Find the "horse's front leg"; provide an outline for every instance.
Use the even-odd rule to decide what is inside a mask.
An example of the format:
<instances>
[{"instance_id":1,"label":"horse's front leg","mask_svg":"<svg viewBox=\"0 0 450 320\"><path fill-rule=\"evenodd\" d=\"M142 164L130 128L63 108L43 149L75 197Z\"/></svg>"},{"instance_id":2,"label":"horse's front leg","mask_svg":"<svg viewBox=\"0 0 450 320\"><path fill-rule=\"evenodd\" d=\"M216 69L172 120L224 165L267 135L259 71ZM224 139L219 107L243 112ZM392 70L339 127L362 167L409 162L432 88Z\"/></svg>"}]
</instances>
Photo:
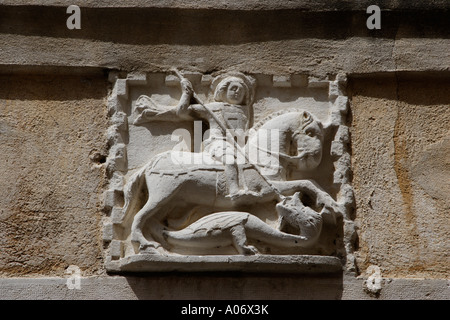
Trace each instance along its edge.
<instances>
[{"instance_id":1,"label":"horse's front leg","mask_svg":"<svg viewBox=\"0 0 450 320\"><path fill-rule=\"evenodd\" d=\"M311 180L295 180L291 181L271 181L272 185L277 188L280 193L286 196L292 195L296 192L303 192L307 194L312 197L316 201L316 205L324 208L334 214L338 215L342 214L342 206L337 202L324 190L315 182Z\"/></svg>"}]
</instances>

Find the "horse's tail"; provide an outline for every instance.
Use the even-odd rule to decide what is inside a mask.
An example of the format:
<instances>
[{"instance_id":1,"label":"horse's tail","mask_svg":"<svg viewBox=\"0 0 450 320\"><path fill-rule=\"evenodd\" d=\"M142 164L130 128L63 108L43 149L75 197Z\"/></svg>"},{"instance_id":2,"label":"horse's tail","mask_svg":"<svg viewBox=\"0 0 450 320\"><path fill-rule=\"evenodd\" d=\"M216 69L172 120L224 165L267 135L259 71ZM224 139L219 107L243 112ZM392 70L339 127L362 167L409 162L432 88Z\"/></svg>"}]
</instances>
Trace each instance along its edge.
<instances>
[{"instance_id":1,"label":"horse's tail","mask_svg":"<svg viewBox=\"0 0 450 320\"><path fill-rule=\"evenodd\" d=\"M129 180L124 187L124 195L123 218L123 222L126 223L133 215L137 210L139 205L140 205L142 200L140 195L142 191L145 184L145 172L148 167L149 166L145 166L132 175Z\"/></svg>"}]
</instances>

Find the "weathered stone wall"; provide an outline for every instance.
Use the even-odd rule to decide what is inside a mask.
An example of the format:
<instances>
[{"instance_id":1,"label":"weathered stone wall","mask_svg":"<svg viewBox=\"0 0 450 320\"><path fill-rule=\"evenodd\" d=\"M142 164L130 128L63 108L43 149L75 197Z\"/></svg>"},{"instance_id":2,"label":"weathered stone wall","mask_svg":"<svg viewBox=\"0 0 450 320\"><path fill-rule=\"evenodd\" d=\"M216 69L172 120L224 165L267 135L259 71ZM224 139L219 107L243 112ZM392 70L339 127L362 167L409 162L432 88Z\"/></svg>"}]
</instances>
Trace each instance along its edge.
<instances>
[{"instance_id":1,"label":"weathered stone wall","mask_svg":"<svg viewBox=\"0 0 450 320\"><path fill-rule=\"evenodd\" d=\"M82 1L82 30L67 30L66 1L49 2L3 1L0 10L0 298L58 298L81 299L115 298L186 299L232 298L253 299L370 299L449 299L447 280L450 276L449 253L450 110L449 5L447 1L396 3L382 0L382 30L367 30L365 9L372 1L216 1L185 1L172 4L136 0L128 2ZM172 66L200 73L229 70L262 75L304 75L314 79L334 80L339 73L348 77L347 94L350 100L348 125L351 133L352 179L356 205L353 214L357 232L353 239L357 271L325 276L269 274L187 274L115 276L106 273L103 237L104 199L107 182L105 171L108 153L108 99L111 93L111 74L125 75L129 72L166 72ZM379 266L383 279L381 293L376 296L365 293L363 283L369 275L366 271L372 265ZM69 290L65 285L66 269L71 265L79 266L83 275L82 290Z\"/></svg>"},{"instance_id":2,"label":"weathered stone wall","mask_svg":"<svg viewBox=\"0 0 450 320\"><path fill-rule=\"evenodd\" d=\"M305 73L323 77L341 72L354 74L384 72L397 70L414 71L448 71L450 56L448 49L448 2L437 1L415 9L413 4L399 5L400 9L386 1L382 17L382 29L369 31L366 26L367 15L365 10L372 2L350 1L347 7L340 11L340 1L323 1L320 7L316 8L313 1L268 1L261 10L246 2L236 1L227 2L228 9L219 3L205 7L202 3L187 2L191 5L164 5L164 1L154 4L140 3L139 7L128 4L120 9L110 4L97 7L90 0L82 7L82 23L80 31L66 29L67 5L51 6L26 5L20 6L3 6L0 15L2 26L0 38L2 68L17 70L24 66L57 66L61 68L74 67L81 68L94 67L132 71L165 72L173 66L193 71L206 72L232 69L250 73L280 74Z\"/></svg>"},{"instance_id":3,"label":"weathered stone wall","mask_svg":"<svg viewBox=\"0 0 450 320\"><path fill-rule=\"evenodd\" d=\"M5 75L0 77L0 151L2 190L0 224L0 275L5 276L62 276L66 268L71 264L80 266L88 276L102 271L101 207L104 178L101 155L106 153L105 132L107 126L106 107L107 81L98 77L60 76L47 75L43 76Z\"/></svg>"},{"instance_id":4,"label":"weathered stone wall","mask_svg":"<svg viewBox=\"0 0 450 320\"><path fill-rule=\"evenodd\" d=\"M448 192L450 178L449 169L450 97L448 93L449 83L448 79L428 77L409 79L399 76L390 76L372 79L354 79L351 86L352 96L352 158L357 206L356 220L360 227L358 252L359 266L363 272L370 264L379 265L384 276L391 277L406 277L445 278L449 276L448 256L450 229L448 218L450 199Z\"/></svg>"}]
</instances>

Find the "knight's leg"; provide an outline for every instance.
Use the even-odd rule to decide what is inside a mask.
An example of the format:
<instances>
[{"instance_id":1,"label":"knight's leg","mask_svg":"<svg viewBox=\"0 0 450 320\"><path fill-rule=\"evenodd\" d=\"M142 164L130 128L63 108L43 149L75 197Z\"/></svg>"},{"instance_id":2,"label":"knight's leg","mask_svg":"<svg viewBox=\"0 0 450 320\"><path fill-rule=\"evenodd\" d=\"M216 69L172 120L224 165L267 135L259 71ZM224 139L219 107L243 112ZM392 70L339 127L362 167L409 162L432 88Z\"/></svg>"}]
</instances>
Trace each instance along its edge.
<instances>
[{"instance_id":1,"label":"knight's leg","mask_svg":"<svg viewBox=\"0 0 450 320\"><path fill-rule=\"evenodd\" d=\"M239 183L238 172L237 164L233 163L234 164L225 164L225 173L229 190L229 194L230 196L238 194L238 193L240 189Z\"/></svg>"},{"instance_id":2,"label":"knight's leg","mask_svg":"<svg viewBox=\"0 0 450 320\"><path fill-rule=\"evenodd\" d=\"M227 164L225 168L225 174L226 174L229 191L228 197L232 199L232 200L236 200L240 198L248 196L255 197L260 197L261 195L260 193L249 190L246 184L244 174L243 166L235 163L231 165Z\"/></svg>"},{"instance_id":3,"label":"knight's leg","mask_svg":"<svg viewBox=\"0 0 450 320\"><path fill-rule=\"evenodd\" d=\"M231 234L234 246L239 253L239 254L248 255L253 255L258 253L258 252L256 248L252 246L247 244L247 238L244 225L240 224L231 228Z\"/></svg>"}]
</instances>

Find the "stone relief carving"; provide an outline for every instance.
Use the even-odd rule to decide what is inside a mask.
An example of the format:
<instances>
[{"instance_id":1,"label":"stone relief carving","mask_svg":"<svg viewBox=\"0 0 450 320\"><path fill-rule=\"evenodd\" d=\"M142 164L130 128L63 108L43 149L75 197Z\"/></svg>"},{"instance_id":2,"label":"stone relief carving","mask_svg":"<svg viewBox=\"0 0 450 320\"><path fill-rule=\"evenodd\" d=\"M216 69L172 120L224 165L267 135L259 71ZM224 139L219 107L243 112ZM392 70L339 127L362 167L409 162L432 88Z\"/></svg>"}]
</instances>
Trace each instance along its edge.
<instances>
[{"instance_id":1,"label":"stone relief carving","mask_svg":"<svg viewBox=\"0 0 450 320\"><path fill-rule=\"evenodd\" d=\"M128 75L126 79L114 78L115 86L110 100L112 125L109 136L111 143L110 156L107 165L111 188L105 195L105 207L112 213L105 227L105 240L109 245L109 265L111 270L121 270L120 266L142 258L159 261L165 257L188 258L194 256L275 256L310 255L352 258L352 227L351 210L353 202L349 176L349 158L346 146L349 142L348 129L345 125L346 99L342 94L342 80L320 82L311 80L306 88L291 88L288 102L277 103L262 95L257 95L257 77L234 72L220 74L213 78L203 75L191 75L192 81L175 69L172 74L165 75L165 86L172 87L161 94L145 93L149 80L147 75ZM135 143L157 126L174 128L171 135L183 126L188 134L185 138L161 152L155 152L146 159L139 154L144 151ZM321 108L294 99L296 92L316 94ZM282 99L286 79L276 82L274 76L271 89ZM128 153L138 163L137 167L131 166L127 158ZM129 84L135 84L136 92L130 95ZM320 108L322 120L312 113ZM210 88L200 86L210 82ZM158 135L155 131L150 134L153 138ZM148 149L158 148L149 144ZM201 89L194 90L194 84ZM164 129L165 135L171 130Z\"/></svg>"}]
</instances>

